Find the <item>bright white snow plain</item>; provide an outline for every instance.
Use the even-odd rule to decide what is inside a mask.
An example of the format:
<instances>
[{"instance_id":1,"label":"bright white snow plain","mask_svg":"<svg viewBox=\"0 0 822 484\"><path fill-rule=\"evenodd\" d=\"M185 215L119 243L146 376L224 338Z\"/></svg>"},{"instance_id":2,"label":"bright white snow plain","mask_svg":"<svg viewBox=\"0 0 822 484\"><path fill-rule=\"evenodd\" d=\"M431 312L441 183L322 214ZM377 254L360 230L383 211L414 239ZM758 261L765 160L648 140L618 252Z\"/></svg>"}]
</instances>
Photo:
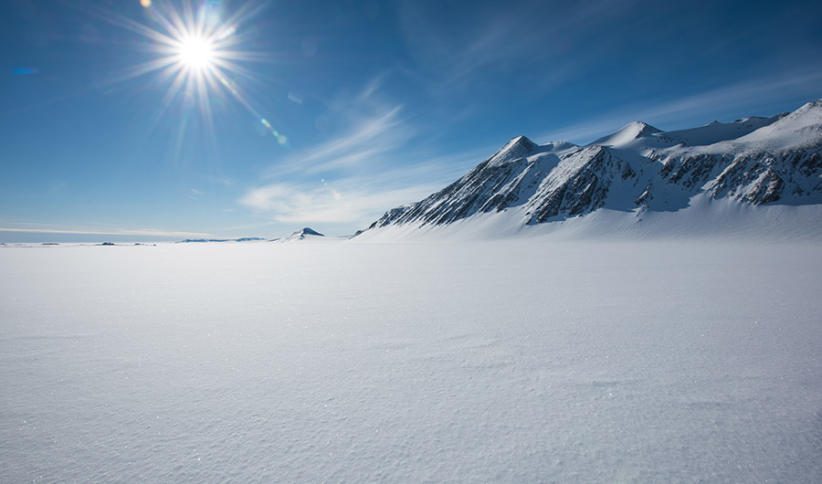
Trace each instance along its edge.
<instances>
[{"instance_id":1,"label":"bright white snow plain","mask_svg":"<svg viewBox=\"0 0 822 484\"><path fill-rule=\"evenodd\" d=\"M818 242L757 244L737 241L559 242L531 238L468 243L234 243L0 248L0 481L405 481L602 481L821 482L822 476L822 247Z\"/></svg>"}]
</instances>

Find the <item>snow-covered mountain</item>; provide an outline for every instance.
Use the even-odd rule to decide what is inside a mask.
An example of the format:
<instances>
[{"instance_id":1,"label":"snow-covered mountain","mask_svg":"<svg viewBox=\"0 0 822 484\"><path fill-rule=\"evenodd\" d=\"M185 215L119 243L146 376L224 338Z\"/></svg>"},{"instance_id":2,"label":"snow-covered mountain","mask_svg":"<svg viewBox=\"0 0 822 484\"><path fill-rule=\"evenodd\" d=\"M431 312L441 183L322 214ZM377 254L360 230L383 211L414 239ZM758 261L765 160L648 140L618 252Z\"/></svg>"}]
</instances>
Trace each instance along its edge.
<instances>
[{"instance_id":1,"label":"snow-covered mountain","mask_svg":"<svg viewBox=\"0 0 822 484\"><path fill-rule=\"evenodd\" d=\"M524 226L564 220L604 209L626 213L638 218L649 212L670 212L719 200L736 205L757 206L778 204L791 206L822 203L822 100L805 104L794 112L768 117L750 117L727 123L713 122L699 128L664 132L643 122L633 122L614 133L584 146L561 142L539 145L522 136L512 139L497 152L450 185L418 202L389 210L365 231L400 225L414 227L448 224L488 213L503 213L514 225Z\"/></svg>"},{"instance_id":2,"label":"snow-covered mountain","mask_svg":"<svg viewBox=\"0 0 822 484\"><path fill-rule=\"evenodd\" d=\"M285 237L278 239L273 239L276 241L286 242L287 241L303 240L312 239L317 239L325 237L324 234L320 233L313 229L308 227L303 228Z\"/></svg>"}]
</instances>

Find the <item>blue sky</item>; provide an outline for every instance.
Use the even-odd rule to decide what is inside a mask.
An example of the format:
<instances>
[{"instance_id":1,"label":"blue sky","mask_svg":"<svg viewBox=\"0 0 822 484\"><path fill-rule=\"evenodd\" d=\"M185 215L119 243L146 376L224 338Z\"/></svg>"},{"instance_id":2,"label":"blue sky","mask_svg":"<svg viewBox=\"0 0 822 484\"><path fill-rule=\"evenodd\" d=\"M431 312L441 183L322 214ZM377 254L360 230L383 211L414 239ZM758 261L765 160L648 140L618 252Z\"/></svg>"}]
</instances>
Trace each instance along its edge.
<instances>
[{"instance_id":1,"label":"blue sky","mask_svg":"<svg viewBox=\"0 0 822 484\"><path fill-rule=\"evenodd\" d=\"M541 143L560 139L584 144L637 118L665 130L786 111L822 96L822 6L817 2L653 2L605 0L586 2L343 2L214 1L185 3L156 0L146 9L139 0L53 1L6 0L0 4L2 87L0 102L0 240L156 240L206 236L280 236L305 225L335 236L355 232L390 208L422 198L460 176L514 136L523 134ZM214 25L230 28L232 64L202 96L184 87L170 97L171 79L158 70L136 75L138 68L165 55L140 29L163 30L157 16L198 11L204 4Z\"/></svg>"}]
</instances>

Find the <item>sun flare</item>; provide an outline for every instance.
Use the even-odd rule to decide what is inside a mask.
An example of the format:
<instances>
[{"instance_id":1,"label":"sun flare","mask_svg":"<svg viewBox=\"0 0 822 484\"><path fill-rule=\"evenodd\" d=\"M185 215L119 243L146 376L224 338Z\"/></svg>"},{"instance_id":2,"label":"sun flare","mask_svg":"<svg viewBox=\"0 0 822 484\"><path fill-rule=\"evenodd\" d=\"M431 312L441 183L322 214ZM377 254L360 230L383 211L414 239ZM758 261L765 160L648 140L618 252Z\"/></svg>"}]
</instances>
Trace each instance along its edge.
<instances>
[{"instance_id":1,"label":"sun flare","mask_svg":"<svg viewBox=\"0 0 822 484\"><path fill-rule=\"evenodd\" d=\"M140 2L146 9L149 22L145 24L121 17L112 17L112 21L129 29L149 40L150 50L156 54L153 59L133 66L125 78L135 77L153 73L169 83L161 108L165 110L177 100L183 100L186 106L197 106L207 125L212 126L212 101L231 97L245 107L282 146L288 142L286 136L275 128L258 110L253 102L242 91L236 79L254 79L253 72L242 65L266 58L261 53L241 50L242 45L250 39L249 35L239 32L241 26L249 21L265 5L253 0L229 13L222 1L212 0L200 2L185 0L180 8L174 8L170 3L155 7L151 1Z\"/></svg>"},{"instance_id":2,"label":"sun flare","mask_svg":"<svg viewBox=\"0 0 822 484\"><path fill-rule=\"evenodd\" d=\"M180 39L177 51L178 61L183 67L194 70L202 70L207 69L213 66L216 59L216 53L211 41L207 38L196 36L188 36Z\"/></svg>"}]
</instances>

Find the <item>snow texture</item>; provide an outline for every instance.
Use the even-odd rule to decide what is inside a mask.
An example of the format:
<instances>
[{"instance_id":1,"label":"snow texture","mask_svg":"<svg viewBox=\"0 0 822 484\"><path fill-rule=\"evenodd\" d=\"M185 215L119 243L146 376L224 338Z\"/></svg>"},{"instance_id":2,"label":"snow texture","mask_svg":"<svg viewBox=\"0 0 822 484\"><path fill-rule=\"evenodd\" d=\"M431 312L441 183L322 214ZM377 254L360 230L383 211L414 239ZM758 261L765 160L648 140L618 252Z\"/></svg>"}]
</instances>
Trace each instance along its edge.
<instances>
[{"instance_id":1,"label":"snow texture","mask_svg":"<svg viewBox=\"0 0 822 484\"><path fill-rule=\"evenodd\" d=\"M822 301L819 297L822 251L818 242L764 244L757 238L564 242L542 236L468 243L439 242L367 243L367 239L309 244L241 243L161 244L154 246L4 245L0 251L0 481L241 482L372 481L645 482L822 482Z\"/></svg>"}]
</instances>

